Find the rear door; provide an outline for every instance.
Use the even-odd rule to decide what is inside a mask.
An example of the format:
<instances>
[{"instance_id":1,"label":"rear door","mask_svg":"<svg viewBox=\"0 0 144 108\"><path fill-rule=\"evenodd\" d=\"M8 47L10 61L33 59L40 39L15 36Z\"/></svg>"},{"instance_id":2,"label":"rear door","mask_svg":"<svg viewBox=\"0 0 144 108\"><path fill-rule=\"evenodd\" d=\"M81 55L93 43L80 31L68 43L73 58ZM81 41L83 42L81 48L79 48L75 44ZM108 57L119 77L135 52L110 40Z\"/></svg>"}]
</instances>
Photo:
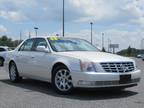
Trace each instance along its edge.
<instances>
[{"instance_id":1,"label":"rear door","mask_svg":"<svg viewBox=\"0 0 144 108\"><path fill-rule=\"evenodd\" d=\"M29 39L25 41L21 46L18 51L15 55L16 63L19 73L23 75L29 76L31 72L31 68L33 65L32 63L31 65L32 55L33 55L32 52L32 48L34 43L34 39Z\"/></svg>"}]
</instances>

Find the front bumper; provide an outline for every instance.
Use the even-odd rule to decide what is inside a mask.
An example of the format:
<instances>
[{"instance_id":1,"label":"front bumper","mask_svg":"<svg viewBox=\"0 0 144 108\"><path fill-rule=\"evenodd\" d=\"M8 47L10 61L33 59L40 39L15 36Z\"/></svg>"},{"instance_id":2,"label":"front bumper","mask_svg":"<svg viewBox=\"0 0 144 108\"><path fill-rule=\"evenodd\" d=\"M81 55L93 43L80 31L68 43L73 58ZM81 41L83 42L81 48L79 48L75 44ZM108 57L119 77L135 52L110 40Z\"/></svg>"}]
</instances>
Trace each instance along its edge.
<instances>
[{"instance_id":1,"label":"front bumper","mask_svg":"<svg viewBox=\"0 0 144 108\"><path fill-rule=\"evenodd\" d=\"M137 85L140 80L141 73L140 70L135 70L135 71L127 73L114 73L98 72L71 72L73 85L75 87L90 88L96 88L111 87L129 87L135 85ZM120 81L120 76L122 76L123 75L129 75L131 76L131 80L127 80L123 82Z\"/></svg>"}]
</instances>

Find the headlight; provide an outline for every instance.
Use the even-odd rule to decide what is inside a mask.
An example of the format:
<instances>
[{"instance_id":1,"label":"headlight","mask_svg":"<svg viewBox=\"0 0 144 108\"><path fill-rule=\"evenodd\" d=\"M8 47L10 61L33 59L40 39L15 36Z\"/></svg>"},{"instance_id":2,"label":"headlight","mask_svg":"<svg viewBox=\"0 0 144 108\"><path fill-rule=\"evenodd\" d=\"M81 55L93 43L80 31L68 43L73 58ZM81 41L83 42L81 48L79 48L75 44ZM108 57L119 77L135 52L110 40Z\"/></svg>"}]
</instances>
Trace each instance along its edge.
<instances>
[{"instance_id":1,"label":"headlight","mask_svg":"<svg viewBox=\"0 0 144 108\"><path fill-rule=\"evenodd\" d=\"M133 62L134 66L134 69L137 70L138 68L138 67L135 61Z\"/></svg>"},{"instance_id":2,"label":"headlight","mask_svg":"<svg viewBox=\"0 0 144 108\"><path fill-rule=\"evenodd\" d=\"M96 72L96 69L93 62L83 61L80 60L80 66L82 71L85 72Z\"/></svg>"}]
</instances>

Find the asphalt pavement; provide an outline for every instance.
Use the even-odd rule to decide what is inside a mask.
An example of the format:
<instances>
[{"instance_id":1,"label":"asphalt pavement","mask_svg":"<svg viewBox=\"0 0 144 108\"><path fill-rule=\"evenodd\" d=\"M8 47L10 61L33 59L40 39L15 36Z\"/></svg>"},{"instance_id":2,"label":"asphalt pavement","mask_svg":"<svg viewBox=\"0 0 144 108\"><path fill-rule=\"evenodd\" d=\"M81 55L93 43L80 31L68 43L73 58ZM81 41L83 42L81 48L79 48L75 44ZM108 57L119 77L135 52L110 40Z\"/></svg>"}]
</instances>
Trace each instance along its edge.
<instances>
[{"instance_id":1,"label":"asphalt pavement","mask_svg":"<svg viewBox=\"0 0 144 108\"><path fill-rule=\"evenodd\" d=\"M113 91L105 91L76 89L72 94L68 95L60 95L55 93L52 89L51 85L48 83L34 80L26 79L22 80L22 82L17 84L12 83L9 81L8 74L2 69L4 68L0 68L0 108L144 108L144 74L142 71L142 77L141 81L139 85L135 87L129 88L121 92ZM135 59L137 63L138 68L142 70L143 72L144 68L144 61L143 61L139 59Z\"/></svg>"}]
</instances>

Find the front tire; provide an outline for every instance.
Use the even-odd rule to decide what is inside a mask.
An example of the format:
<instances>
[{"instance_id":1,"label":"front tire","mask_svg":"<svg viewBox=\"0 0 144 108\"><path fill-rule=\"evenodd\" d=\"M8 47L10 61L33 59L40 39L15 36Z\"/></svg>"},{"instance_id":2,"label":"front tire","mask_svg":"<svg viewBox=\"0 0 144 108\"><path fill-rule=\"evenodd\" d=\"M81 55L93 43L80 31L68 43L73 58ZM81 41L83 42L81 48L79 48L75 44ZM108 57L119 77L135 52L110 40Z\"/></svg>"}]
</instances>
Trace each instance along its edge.
<instances>
[{"instance_id":1,"label":"front tire","mask_svg":"<svg viewBox=\"0 0 144 108\"><path fill-rule=\"evenodd\" d=\"M22 78L19 76L17 68L15 63L13 62L11 62L9 68L9 77L11 82L15 82L15 83L20 81Z\"/></svg>"},{"instance_id":2,"label":"front tire","mask_svg":"<svg viewBox=\"0 0 144 108\"><path fill-rule=\"evenodd\" d=\"M52 84L53 88L57 93L62 94L68 94L72 92L73 86L72 82L72 78L70 74L70 72L66 66L59 66L55 68L52 75Z\"/></svg>"}]
</instances>

